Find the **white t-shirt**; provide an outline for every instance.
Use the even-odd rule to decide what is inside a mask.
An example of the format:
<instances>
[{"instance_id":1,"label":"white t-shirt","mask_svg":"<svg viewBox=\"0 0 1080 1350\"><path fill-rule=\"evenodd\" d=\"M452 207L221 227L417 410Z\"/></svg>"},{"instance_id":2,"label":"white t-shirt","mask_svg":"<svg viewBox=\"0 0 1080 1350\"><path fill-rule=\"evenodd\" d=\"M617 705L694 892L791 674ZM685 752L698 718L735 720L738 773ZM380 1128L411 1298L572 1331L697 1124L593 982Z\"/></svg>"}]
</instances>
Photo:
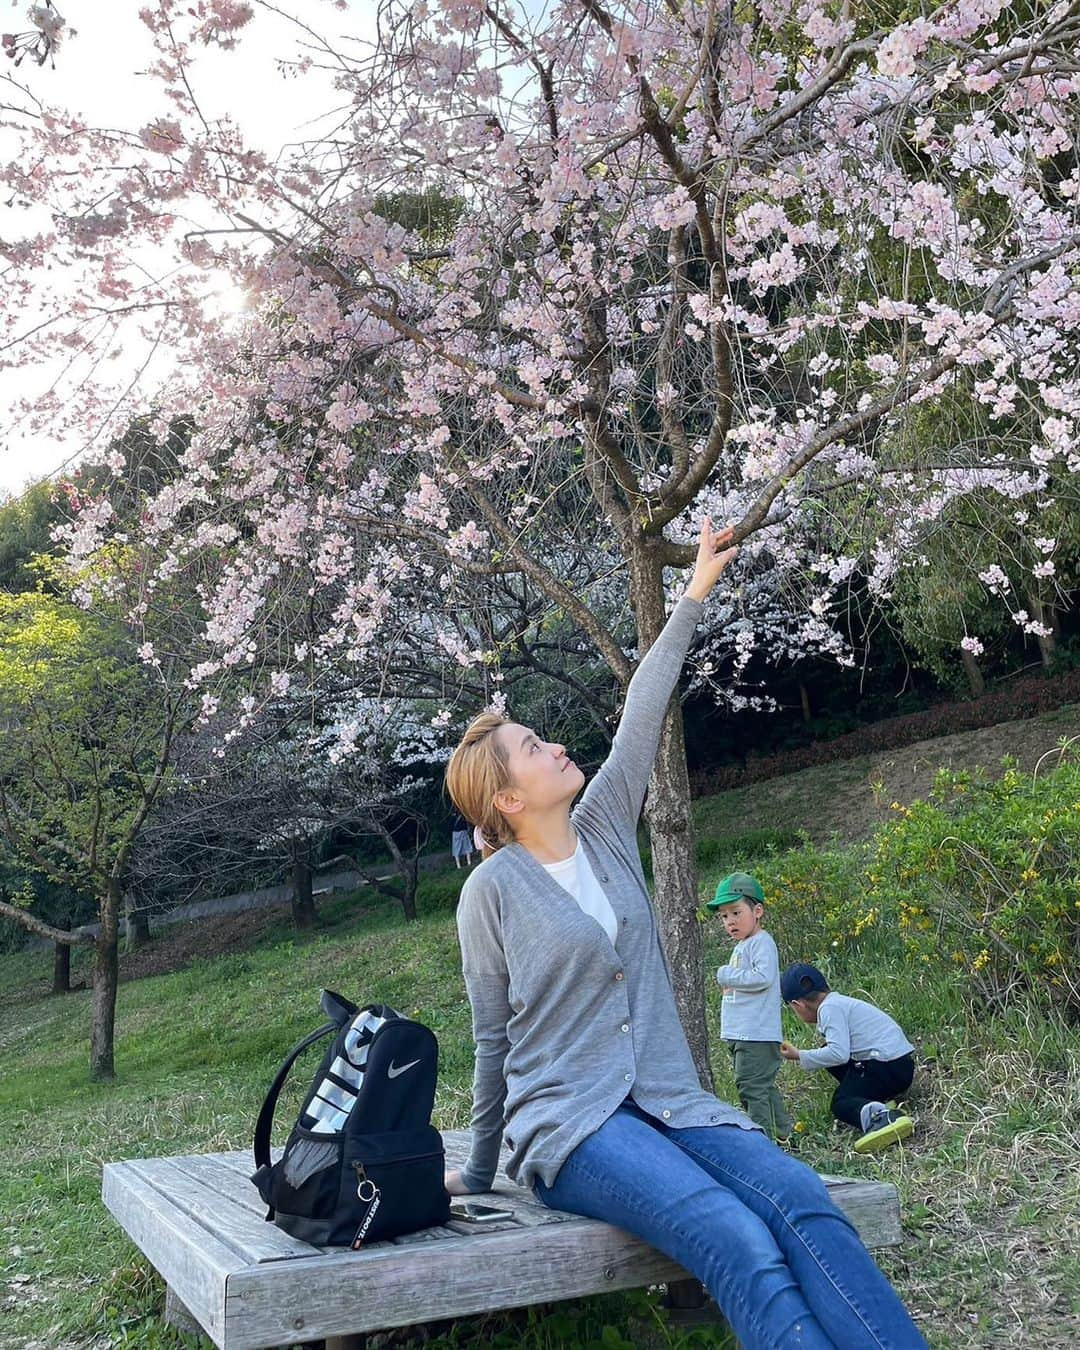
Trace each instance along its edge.
<instances>
[{"instance_id":1,"label":"white t-shirt","mask_svg":"<svg viewBox=\"0 0 1080 1350\"><path fill-rule=\"evenodd\" d=\"M613 944L617 935L617 920L609 900L601 888L579 841L573 855L568 858L552 864L542 864L547 872L571 895L584 913L591 916L600 924Z\"/></svg>"}]
</instances>

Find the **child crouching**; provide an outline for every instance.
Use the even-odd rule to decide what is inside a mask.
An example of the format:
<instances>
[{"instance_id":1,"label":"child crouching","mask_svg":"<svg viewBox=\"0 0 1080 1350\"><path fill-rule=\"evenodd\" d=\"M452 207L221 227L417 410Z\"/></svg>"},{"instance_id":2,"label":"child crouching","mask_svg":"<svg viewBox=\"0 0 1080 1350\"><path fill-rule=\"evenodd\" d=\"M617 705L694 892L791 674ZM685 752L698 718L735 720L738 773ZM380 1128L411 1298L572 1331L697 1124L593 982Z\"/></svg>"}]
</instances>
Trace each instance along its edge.
<instances>
[{"instance_id":1,"label":"child crouching","mask_svg":"<svg viewBox=\"0 0 1080 1350\"><path fill-rule=\"evenodd\" d=\"M839 1081L831 1102L832 1115L862 1132L853 1149L860 1154L874 1152L911 1135L915 1127L911 1118L886 1104L910 1088L914 1072L913 1047L893 1018L869 1002L833 992L818 968L801 962L786 968L781 981L782 998L802 1022L816 1027L826 1044L818 1049L800 1050L784 1041L779 1049L783 1057L806 1070L826 1069Z\"/></svg>"}]
</instances>

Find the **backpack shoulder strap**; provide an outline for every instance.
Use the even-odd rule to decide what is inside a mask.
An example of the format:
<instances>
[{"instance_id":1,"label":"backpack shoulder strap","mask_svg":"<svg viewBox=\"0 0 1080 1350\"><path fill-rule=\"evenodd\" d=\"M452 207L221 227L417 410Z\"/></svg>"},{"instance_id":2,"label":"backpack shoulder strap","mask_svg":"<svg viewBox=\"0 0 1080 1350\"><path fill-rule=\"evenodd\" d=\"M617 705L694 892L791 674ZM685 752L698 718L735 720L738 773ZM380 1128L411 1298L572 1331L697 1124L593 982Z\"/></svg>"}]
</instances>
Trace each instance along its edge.
<instances>
[{"instance_id":1,"label":"backpack shoulder strap","mask_svg":"<svg viewBox=\"0 0 1080 1350\"><path fill-rule=\"evenodd\" d=\"M292 1066L301 1053L322 1038L338 1030L339 1024L336 1020L324 1025L311 1033L295 1045L280 1066L262 1104L255 1127L253 1152L256 1168L270 1165L270 1140L274 1111L281 1090Z\"/></svg>"},{"instance_id":2,"label":"backpack shoulder strap","mask_svg":"<svg viewBox=\"0 0 1080 1350\"><path fill-rule=\"evenodd\" d=\"M270 1165L270 1139L274 1112L281 1089L295 1060L310 1046L322 1038L347 1025L359 1010L357 1006L332 990L322 990L320 1002L321 1009L331 1020L295 1045L281 1065L266 1095L256 1123L254 1138L254 1157L257 1168Z\"/></svg>"},{"instance_id":3,"label":"backpack shoulder strap","mask_svg":"<svg viewBox=\"0 0 1080 1350\"><path fill-rule=\"evenodd\" d=\"M323 990L321 995L320 1006L322 1010L337 1027L344 1027L359 1011L358 1006L331 990Z\"/></svg>"}]
</instances>

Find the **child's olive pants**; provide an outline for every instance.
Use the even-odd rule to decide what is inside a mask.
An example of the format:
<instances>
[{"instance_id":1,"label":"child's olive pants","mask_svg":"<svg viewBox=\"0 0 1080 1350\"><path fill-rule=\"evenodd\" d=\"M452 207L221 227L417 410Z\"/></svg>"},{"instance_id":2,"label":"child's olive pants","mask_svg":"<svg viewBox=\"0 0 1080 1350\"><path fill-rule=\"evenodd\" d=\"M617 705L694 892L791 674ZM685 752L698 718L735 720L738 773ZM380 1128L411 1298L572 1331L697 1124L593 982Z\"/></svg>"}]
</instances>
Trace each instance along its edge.
<instances>
[{"instance_id":1,"label":"child's olive pants","mask_svg":"<svg viewBox=\"0 0 1080 1350\"><path fill-rule=\"evenodd\" d=\"M741 1106L755 1123L762 1127L771 1138L785 1138L791 1133L792 1123L775 1082L782 1061L778 1043L736 1040L727 1042L731 1053L736 1085Z\"/></svg>"}]
</instances>

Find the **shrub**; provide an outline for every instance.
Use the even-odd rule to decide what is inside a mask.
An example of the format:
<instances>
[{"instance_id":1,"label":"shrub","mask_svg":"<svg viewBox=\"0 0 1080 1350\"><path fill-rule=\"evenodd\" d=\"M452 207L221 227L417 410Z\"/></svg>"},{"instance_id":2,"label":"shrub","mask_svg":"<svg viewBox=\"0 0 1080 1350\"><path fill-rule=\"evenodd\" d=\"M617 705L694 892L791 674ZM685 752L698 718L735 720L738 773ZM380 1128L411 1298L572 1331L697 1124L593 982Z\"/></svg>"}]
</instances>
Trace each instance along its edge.
<instances>
[{"instance_id":1,"label":"shrub","mask_svg":"<svg viewBox=\"0 0 1080 1350\"><path fill-rule=\"evenodd\" d=\"M765 892L767 914L783 956L783 963L802 959L823 966L831 979L842 985L841 972L847 969L850 949L856 945L861 952L871 945L881 947L884 930L878 927L879 914L867 904L866 865L869 855L868 847L822 848L809 844L761 863L754 870ZM878 960L885 958L884 951L878 953Z\"/></svg>"},{"instance_id":2,"label":"shrub","mask_svg":"<svg viewBox=\"0 0 1080 1350\"><path fill-rule=\"evenodd\" d=\"M463 869L452 869L447 874L421 875L418 884L416 898L418 913L423 915L451 911L456 907L463 884L469 873Z\"/></svg>"},{"instance_id":3,"label":"shrub","mask_svg":"<svg viewBox=\"0 0 1080 1350\"><path fill-rule=\"evenodd\" d=\"M993 1009L1002 1007L1015 990L1025 990L1074 1018L1080 1016L1080 985L1075 962L1080 935L1080 762L1064 753L1061 766L1049 774L1023 775L1010 765L997 783L941 770L930 801L894 807L898 819L877 833L875 855L867 873L866 907L887 912L901 934L911 962L950 961L969 985L972 999Z\"/></svg>"},{"instance_id":4,"label":"shrub","mask_svg":"<svg viewBox=\"0 0 1080 1350\"><path fill-rule=\"evenodd\" d=\"M767 921L781 949L782 961L807 960L819 965L834 986L850 993L872 971L872 998L889 986L891 1000L928 982L951 989L976 1014L1004 1009L1018 992L1072 1020L1080 1018L1080 982L1076 960L1080 944L1080 757L1066 747L1056 769L1025 776L1007 761L1001 780L941 770L930 801L894 806L895 820L878 829L868 844L843 848L805 846L779 855L759 856L752 869L766 892Z\"/></svg>"}]
</instances>

